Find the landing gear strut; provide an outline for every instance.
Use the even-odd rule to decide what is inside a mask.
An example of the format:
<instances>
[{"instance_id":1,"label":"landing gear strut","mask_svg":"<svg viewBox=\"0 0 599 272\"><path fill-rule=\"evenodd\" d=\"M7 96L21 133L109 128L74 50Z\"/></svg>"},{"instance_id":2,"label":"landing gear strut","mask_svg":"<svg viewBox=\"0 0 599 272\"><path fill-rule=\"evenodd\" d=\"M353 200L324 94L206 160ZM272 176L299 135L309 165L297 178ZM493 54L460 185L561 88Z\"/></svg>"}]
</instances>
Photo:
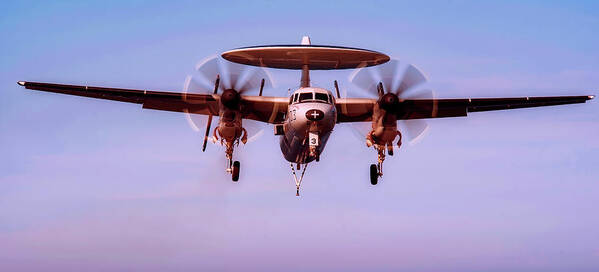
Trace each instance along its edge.
<instances>
[{"instance_id":1,"label":"landing gear strut","mask_svg":"<svg viewBox=\"0 0 599 272\"><path fill-rule=\"evenodd\" d=\"M240 162L238 161L232 161L232 159L228 159L227 161L227 165L226 172L231 174L232 177L232 181L236 182L239 180L240 168Z\"/></svg>"},{"instance_id":2,"label":"landing gear strut","mask_svg":"<svg viewBox=\"0 0 599 272\"><path fill-rule=\"evenodd\" d=\"M229 144L227 141L226 146L227 146L225 154L227 159L227 165L226 172L231 174L232 178L232 181L236 182L239 180L240 168L240 162L238 161L233 161L232 156L233 158L233 144Z\"/></svg>"},{"instance_id":3,"label":"landing gear strut","mask_svg":"<svg viewBox=\"0 0 599 272\"><path fill-rule=\"evenodd\" d=\"M385 159L385 150L389 156L393 156L394 154L393 150L394 146L393 146L392 142L381 144L376 144L376 139L371 133L367 137L367 146L373 146L377 151L378 157L377 164L371 164L369 170L370 168L370 181L372 185L376 185L378 182L378 178L383 176L383 163ZM400 148L402 143L402 135L398 130L396 135L400 137L397 143L398 148Z\"/></svg>"},{"instance_id":4,"label":"landing gear strut","mask_svg":"<svg viewBox=\"0 0 599 272\"><path fill-rule=\"evenodd\" d=\"M374 146L377 151L378 155L378 157L377 164L371 164L370 167L370 181L372 185L376 185L378 182L378 178L383 176L382 166L385 159L385 146L375 145ZM392 155L392 151L391 154L389 155Z\"/></svg>"}]
</instances>

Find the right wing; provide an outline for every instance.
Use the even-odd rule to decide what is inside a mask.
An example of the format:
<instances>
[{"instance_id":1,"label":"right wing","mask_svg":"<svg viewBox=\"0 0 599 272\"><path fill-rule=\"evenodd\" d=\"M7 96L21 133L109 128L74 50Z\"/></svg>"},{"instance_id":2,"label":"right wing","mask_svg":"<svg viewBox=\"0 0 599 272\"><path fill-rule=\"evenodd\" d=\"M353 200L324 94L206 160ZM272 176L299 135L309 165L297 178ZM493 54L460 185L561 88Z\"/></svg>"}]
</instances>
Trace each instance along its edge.
<instances>
[{"instance_id":1,"label":"right wing","mask_svg":"<svg viewBox=\"0 0 599 272\"><path fill-rule=\"evenodd\" d=\"M218 96L203 94L180 93L140 90L84 86L19 81L18 84L28 89L86 97L141 104L142 108L178 112L185 112L209 115L207 114L218 115L219 111Z\"/></svg>"},{"instance_id":2,"label":"right wing","mask_svg":"<svg viewBox=\"0 0 599 272\"><path fill-rule=\"evenodd\" d=\"M284 122L288 107L289 99L286 97L277 97L255 96L242 96L243 111L243 118L259 121L272 124L276 124Z\"/></svg>"},{"instance_id":3,"label":"right wing","mask_svg":"<svg viewBox=\"0 0 599 272\"><path fill-rule=\"evenodd\" d=\"M220 95L153 91L86 86L33 82L18 81L18 84L28 89L102 99L141 104L143 108L148 109L219 116L220 99ZM243 118L269 123L283 123L288 104L288 98L284 97L242 96L242 110Z\"/></svg>"}]
</instances>

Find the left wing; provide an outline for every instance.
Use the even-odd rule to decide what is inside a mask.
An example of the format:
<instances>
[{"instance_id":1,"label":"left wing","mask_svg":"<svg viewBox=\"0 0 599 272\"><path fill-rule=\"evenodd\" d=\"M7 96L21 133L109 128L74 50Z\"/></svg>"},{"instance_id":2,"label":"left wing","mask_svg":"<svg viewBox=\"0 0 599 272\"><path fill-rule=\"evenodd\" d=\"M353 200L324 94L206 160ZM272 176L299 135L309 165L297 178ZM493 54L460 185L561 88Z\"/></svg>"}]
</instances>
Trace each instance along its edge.
<instances>
[{"instance_id":1,"label":"left wing","mask_svg":"<svg viewBox=\"0 0 599 272\"><path fill-rule=\"evenodd\" d=\"M148 109L208 115L219 115L220 95L167 92L113 88L72 85L19 81L18 84L28 89L102 99L141 104L143 108ZM242 111L244 118L270 123L279 123L283 121L287 108L287 98L279 97L247 96L242 96L242 102L243 106Z\"/></svg>"},{"instance_id":2,"label":"left wing","mask_svg":"<svg viewBox=\"0 0 599 272\"><path fill-rule=\"evenodd\" d=\"M422 99L404 100L399 103L397 110L397 118L401 120L431 118L454 117L466 116L470 112L501 110L534 107L549 106L578 103L584 103L588 100L593 99L593 95L586 96L563 96L541 97L498 98L444 99ZM345 99L337 99L336 106L338 113L338 122L352 122L371 121L373 106L377 101L376 99L356 98L347 98Z\"/></svg>"}]
</instances>

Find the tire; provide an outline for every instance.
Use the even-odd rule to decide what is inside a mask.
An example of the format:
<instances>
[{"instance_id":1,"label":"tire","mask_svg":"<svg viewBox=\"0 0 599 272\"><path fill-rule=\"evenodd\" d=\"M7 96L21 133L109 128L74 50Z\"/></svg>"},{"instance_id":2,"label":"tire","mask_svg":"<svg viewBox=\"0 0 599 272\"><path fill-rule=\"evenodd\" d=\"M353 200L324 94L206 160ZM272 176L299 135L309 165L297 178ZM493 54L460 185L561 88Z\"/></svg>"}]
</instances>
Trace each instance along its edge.
<instances>
[{"instance_id":1,"label":"tire","mask_svg":"<svg viewBox=\"0 0 599 272\"><path fill-rule=\"evenodd\" d=\"M370 181L372 185L376 185L378 182L378 176L379 178L378 170L376 164L371 164L370 167Z\"/></svg>"},{"instance_id":2,"label":"tire","mask_svg":"<svg viewBox=\"0 0 599 272\"><path fill-rule=\"evenodd\" d=\"M232 169L232 179L235 183L236 182L239 180L240 167L240 163L239 161L235 161L233 164Z\"/></svg>"}]
</instances>

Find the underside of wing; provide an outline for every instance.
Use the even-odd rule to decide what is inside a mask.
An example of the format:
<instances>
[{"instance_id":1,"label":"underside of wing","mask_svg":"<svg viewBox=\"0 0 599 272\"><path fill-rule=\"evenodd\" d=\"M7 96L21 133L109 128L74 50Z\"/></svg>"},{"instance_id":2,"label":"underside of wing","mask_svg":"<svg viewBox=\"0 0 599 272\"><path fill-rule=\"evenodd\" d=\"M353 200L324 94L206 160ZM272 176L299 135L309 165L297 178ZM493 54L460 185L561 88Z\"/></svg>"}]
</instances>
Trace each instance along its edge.
<instances>
[{"instance_id":1,"label":"underside of wing","mask_svg":"<svg viewBox=\"0 0 599 272\"><path fill-rule=\"evenodd\" d=\"M410 99L401 101L397 106L396 112L398 119L402 120L431 118L454 117L466 116L470 112L501 110L548 106L582 103L595 97L591 95L584 96L562 96L540 97L497 98L445 99ZM338 112L338 122L356 122L371 121L373 108L377 101L376 99L356 98L348 98L346 99L338 99L336 105Z\"/></svg>"},{"instance_id":2,"label":"underside of wing","mask_svg":"<svg viewBox=\"0 0 599 272\"><path fill-rule=\"evenodd\" d=\"M583 103L593 98L593 96L553 96L551 97L529 97L507 98L482 98L460 99L434 99L412 100L405 100L400 103L400 107L397 114L398 119L413 119L432 118L453 117L466 116L470 112L502 110L559 105L579 103Z\"/></svg>"},{"instance_id":3,"label":"underside of wing","mask_svg":"<svg viewBox=\"0 0 599 272\"><path fill-rule=\"evenodd\" d=\"M273 124L276 123L281 123L284 121L288 106L288 98L282 97L247 96L242 97L243 110L242 110L244 118Z\"/></svg>"},{"instance_id":4,"label":"underside of wing","mask_svg":"<svg viewBox=\"0 0 599 272\"><path fill-rule=\"evenodd\" d=\"M112 88L72 85L20 81L18 83L28 89L86 97L141 104L143 108L177 112L186 112L200 114L208 114L217 115L219 108L217 98L211 95L199 94L192 94L169 92Z\"/></svg>"},{"instance_id":5,"label":"underside of wing","mask_svg":"<svg viewBox=\"0 0 599 272\"><path fill-rule=\"evenodd\" d=\"M28 89L86 97L109 100L141 104L143 108L148 109L208 115L219 115L219 95L167 92L100 87L71 85L20 81L18 83ZM244 96L242 99L243 109L243 117L249 119L269 123L283 123L288 105L288 99L283 97Z\"/></svg>"},{"instance_id":6,"label":"underside of wing","mask_svg":"<svg viewBox=\"0 0 599 272\"><path fill-rule=\"evenodd\" d=\"M377 101L378 100L373 99L363 98L337 98L336 101L337 118L337 122L356 122L371 121L373 108Z\"/></svg>"}]
</instances>

